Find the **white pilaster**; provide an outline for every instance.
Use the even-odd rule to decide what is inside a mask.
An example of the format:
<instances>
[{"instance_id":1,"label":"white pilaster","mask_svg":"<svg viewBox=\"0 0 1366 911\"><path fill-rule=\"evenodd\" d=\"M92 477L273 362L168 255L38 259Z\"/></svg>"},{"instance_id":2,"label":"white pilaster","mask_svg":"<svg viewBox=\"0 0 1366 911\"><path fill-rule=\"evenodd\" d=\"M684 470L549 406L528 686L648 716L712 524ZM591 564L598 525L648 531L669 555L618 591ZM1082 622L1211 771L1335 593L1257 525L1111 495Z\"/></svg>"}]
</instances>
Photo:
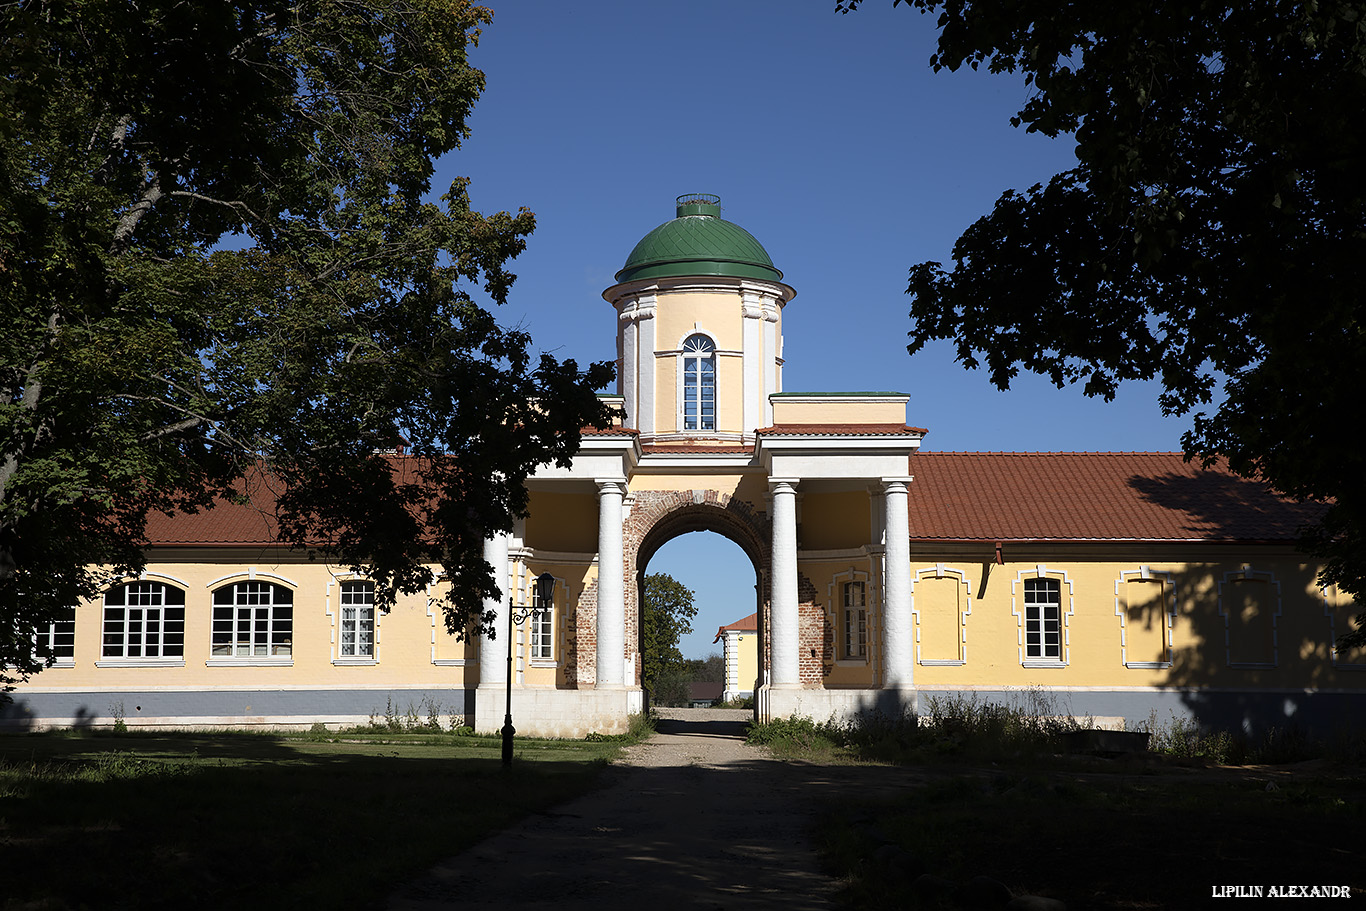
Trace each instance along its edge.
<instances>
[{"instance_id":1,"label":"white pilaster","mask_svg":"<svg viewBox=\"0 0 1366 911\"><path fill-rule=\"evenodd\" d=\"M633 313L629 311L621 314L620 319L624 324L621 328L621 346L622 360L620 376L620 390L625 402L626 417L625 427L639 429L639 394L638 385L639 363L639 324L633 317Z\"/></svg>"},{"instance_id":2,"label":"white pilaster","mask_svg":"<svg viewBox=\"0 0 1366 911\"><path fill-rule=\"evenodd\" d=\"M757 293L747 290L743 295L742 309L743 399L743 432L752 433L755 429L767 425L764 419L765 388L763 382L763 364L765 356L761 342L764 313L761 300Z\"/></svg>"},{"instance_id":3,"label":"white pilaster","mask_svg":"<svg viewBox=\"0 0 1366 911\"><path fill-rule=\"evenodd\" d=\"M779 379L780 350L778 329L779 311L776 300L765 298L764 305L763 341L764 391L763 396L764 418L764 427L773 425L771 395L781 391Z\"/></svg>"},{"instance_id":4,"label":"white pilaster","mask_svg":"<svg viewBox=\"0 0 1366 911\"><path fill-rule=\"evenodd\" d=\"M652 292L642 295L637 305L637 410L634 427L643 434L650 435L656 431L656 376L658 365L655 355L657 347L656 295Z\"/></svg>"},{"instance_id":5,"label":"white pilaster","mask_svg":"<svg viewBox=\"0 0 1366 911\"><path fill-rule=\"evenodd\" d=\"M598 480L599 500L597 624L596 687L622 687L625 682L624 652L625 648L624 562L623 551L623 500L625 493L625 479L615 480Z\"/></svg>"},{"instance_id":6,"label":"white pilaster","mask_svg":"<svg viewBox=\"0 0 1366 911\"><path fill-rule=\"evenodd\" d=\"M479 688L506 686L507 630L507 614L509 609L508 574L509 536L503 532L484 541L484 559L493 569L494 579L501 592L497 597L483 599L482 608L484 612L494 611L497 615L496 622L480 637L479 660ZM492 630L497 631L499 637L495 640L488 637Z\"/></svg>"},{"instance_id":7,"label":"white pilaster","mask_svg":"<svg viewBox=\"0 0 1366 911\"><path fill-rule=\"evenodd\" d=\"M771 685L775 687L796 687L800 686L797 548L795 480L770 479L772 528L770 642Z\"/></svg>"},{"instance_id":8,"label":"white pilaster","mask_svg":"<svg viewBox=\"0 0 1366 911\"><path fill-rule=\"evenodd\" d=\"M907 478L884 478L885 524L885 603L882 627L883 688L904 689L913 687L913 617L911 607L911 586Z\"/></svg>"}]
</instances>

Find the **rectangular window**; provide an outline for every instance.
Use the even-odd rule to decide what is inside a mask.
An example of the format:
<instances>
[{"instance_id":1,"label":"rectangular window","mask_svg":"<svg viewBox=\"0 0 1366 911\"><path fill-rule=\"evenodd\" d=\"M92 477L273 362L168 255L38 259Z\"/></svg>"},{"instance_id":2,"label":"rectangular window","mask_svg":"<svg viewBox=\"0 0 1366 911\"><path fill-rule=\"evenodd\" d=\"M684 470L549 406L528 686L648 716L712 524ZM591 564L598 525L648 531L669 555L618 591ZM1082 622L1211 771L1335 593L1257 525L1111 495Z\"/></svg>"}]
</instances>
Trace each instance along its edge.
<instances>
[{"instance_id":1,"label":"rectangular window","mask_svg":"<svg viewBox=\"0 0 1366 911\"><path fill-rule=\"evenodd\" d=\"M1026 658L1062 661L1060 586L1059 580L1042 578L1025 579L1024 593L1025 601L1025 620Z\"/></svg>"},{"instance_id":2,"label":"rectangular window","mask_svg":"<svg viewBox=\"0 0 1366 911\"><path fill-rule=\"evenodd\" d=\"M105 595L102 656L109 658L184 658L185 591L158 582L140 581L117 586Z\"/></svg>"},{"instance_id":3,"label":"rectangular window","mask_svg":"<svg viewBox=\"0 0 1366 911\"><path fill-rule=\"evenodd\" d=\"M212 653L214 657L243 658L289 657L292 653L292 590L260 580L233 584L217 589L213 594Z\"/></svg>"},{"instance_id":4,"label":"rectangular window","mask_svg":"<svg viewBox=\"0 0 1366 911\"><path fill-rule=\"evenodd\" d=\"M35 638L36 653L40 659L51 659L63 662L74 660L75 607L70 607L63 612L61 618L38 628Z\"/></svg>"},{"instance_id":5,"label":"rectangular window","mask_svg":"<svg viewBox=\"0 0 1366 911\"><path fill-rule=\"evenodd\" d=\"M374 658L375 623L374 588L372 583L353 581L342 583L340 591L340 657Z\"/></svg>"},{"instance_id":6,"label":"rectangular window","mask_svg":"<svg viewBox=\"0 0 1366 911\"><path fill-rule=\"evenodd\" d=\"M533 597L536 609L531 616L532 660L550 661L554 659L554 608L553 604L546 609L541 609L538 596L533 587Z\"/></svg>"},{"instance_id":7,"label":"rectangular window","mask_svg":"<svg viewBox=\"0 0 1366 911\"><path fill-rule=\"evenodd\" d=\"M852 660L867 659L867 649L866 582L856 581L843 584L842 622L843 658Z\"/></svg>"}]
</instances>

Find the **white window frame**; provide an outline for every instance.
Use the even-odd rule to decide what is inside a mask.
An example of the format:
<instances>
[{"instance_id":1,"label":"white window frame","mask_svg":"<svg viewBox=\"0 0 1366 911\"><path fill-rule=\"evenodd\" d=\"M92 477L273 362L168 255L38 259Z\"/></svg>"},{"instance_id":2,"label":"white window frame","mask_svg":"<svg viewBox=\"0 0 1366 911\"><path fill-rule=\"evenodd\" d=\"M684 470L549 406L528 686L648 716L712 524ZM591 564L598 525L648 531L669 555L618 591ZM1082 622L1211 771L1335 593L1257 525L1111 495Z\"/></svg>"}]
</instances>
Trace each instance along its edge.
<instances>
[{"instance_id":1,"label":"white window frame","mask_svg":"<svg viewBox=\"0 0 1366 911\"><path fill-rule=\"evenodd\" d=\"M184 666L186 592L184 588L151 579L137 579L116 584L106 591L102 605L100 660L96 662L96 667L119 666ZM110 597L116 592L122 592L122 603L110 604ZM148 638L155 637L155 645L148 646ZM135 595L140 603L129 604ZM136 636L139 640L135 646L130 640ZM111 643L111 635L119 640Z\"/></svg>"},{"instance_id":2,"label":"white window frame","mask_svg":"<svg viewBox=\"0 0 1366 911\"><path fill-rule=\"evenodd\" d=\"M1027 660L1061 662L1063 654L1062 587L1059 580L1045 577L1033 577L1023 580L1023 596L1025 620L1025 656Z\"/></svg>"},{"instance_id":3,"label":"white window frame","mask_svg":"<svg viewBox=\"0 0 1366 911\"><path fill-rule=\"evenodd\" d=\"M1021 665L1026 668L1059 669L1068 666L1070 650L1070 623L1075 611L1075 599L1074 584L1066 571L1051 569L1042 563L1032 568L1020 570L1011 583L1011 611L1017 622L1017 643ZM1046 579L1058 584L1058 635L1059 657L1043 657L1030 655L1027 637L1030 605L1025 595L1023 582Z\"/></svg>"},{"instance_id":4,"label":"white window frame","mask_svg":"<svg viewBox=\"0 0 1366 911\"><path fill-rule=\"evenodd\" d=\"M557 667L556 645L557 613L556 604L552 602L547 611L540 608L538 590L534 584L529 584L532 608L534 609L530 616L528 630L530 642L530 661L532 667ZM556 577L555 594L563 589L564 581ZM531 583L536 580L533 576Z\"/></svg>"},{"instance_id":5,"label":"white window frame","mask_svg":"<svg viewBox=\"0 0 1366 911\"><path fill-rule=\"evenodd\" d=\"M373 583L365 580L340 580L338 591L338 658L372 663L376 661L376 616ZM368 649L362 636L368 631ZM359 595L363 600L354 600ZM354 615L348 617L348 611Z\"/></svg>"},{"instance_id":6,"label":"white window frame","mask_svg":"<svg viewBox=\"0 0 1366 911\"><path fill-rule=\"evenodd\" d=\"M918 569L911 579L911 597L912 615L915 621L916 662L923 666L962 666L967 664L967 620L972 614L972 580L966 571L940 563L933 567ZM917 584L924 579L949 579L964 589L962 606L954 621L959 655L958 659L943 659L923 658L921 640L923 620L922 612L916 601Z\"/></svg>"},{"instance_id":7,"label":"white window frame","mask_svg":"<svg viewBox=\"0 0 1366 911\"><path fill-rule=\"evenodd\" d=\"M218 586L212 590L210 658L206 662L206 666L289 666L293 664L294 624L294 592L291 588L266 579L254 577Z\"/></svg>"},{"instance_id":8,"label":"white window frame","mask_svg":"<svg viewBox=\"0 0 1366 911\"><path fill-rule=\"evenodd\" d=\"M717 427L718 387L717 379L718 361L718 346L713 338L705 332L695 331L681 343L679 355L679 391L677 427L680 432L715 432ZM711 410L710 426L705 426L708 421L703 417L704 392L709 385L711 394L710 401ZM688 408L690 398L695 399L692 403L696 408L695 426L688 427ZM689 397L689 382L693 367L697 367L695 394ZM703 373L701 365L704 361L710 364L710 373Z\"/></svg>"},{"instance_id":9,"label":"white window frame","mask_svg":"<svg viewBox=\"0 0 1366 911\"><path fill-rule=\"evenodd\" d=\"M52 662L46 666L51 668L74 667L76 607L72 606L65 609L67 613L62 619L51 621L39 627L34 634L35 656Z\"/></svg>"},{"instance_id":10,"label":"white window frame","mask_svg":"<svg viewBox=\"0 0 1366 911\"><path fill-rule=\"evenodd\" d=\"M1121 663L1128 669L1164 669L1173 667L1173 641L1177 611L1173 576L1171 572L1152 571L1148 565L1140 565L1139 569L1122 571L1115 583L1115 615L1119 618L1120 628ZM1127 605L1124 594L1126 584L1131 582L1152 582L1162 585L1161 613L1163 646L1162 653L1164 657L1158 660L1140 660L1130 661L1128 657L1129 641L1126 611Z\"/></svg>"},{"instance_id":11,"label":"white window frame","mask_svg":"<svg viewBox=\"0 0 1366 911\"><path fill-rule=\"evenodd\" d=\"M840 660L866 663L868 659L868 631L867 595L868 583L866 579L854 579L840 583ZM857 598L851 598L856 592Z\"/></svg>"}]
</instances>

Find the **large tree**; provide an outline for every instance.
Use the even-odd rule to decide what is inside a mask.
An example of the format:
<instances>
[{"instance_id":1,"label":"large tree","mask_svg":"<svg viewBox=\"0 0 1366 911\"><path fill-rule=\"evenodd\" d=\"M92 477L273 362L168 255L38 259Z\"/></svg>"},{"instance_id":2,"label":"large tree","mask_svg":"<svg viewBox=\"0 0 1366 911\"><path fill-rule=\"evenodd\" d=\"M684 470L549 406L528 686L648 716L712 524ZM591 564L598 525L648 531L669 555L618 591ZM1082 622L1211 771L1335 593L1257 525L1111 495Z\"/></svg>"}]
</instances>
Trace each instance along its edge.
<instances>
[{"instance_id":1,"label":"large tree","mask_svg":"<svg viewBox=\"0 0 1366 911\"><path fill-rule=\"evenodd\" d=\"M1021 367L1109 399L1124 380L1160 377L1164 412L1194 415L1182 446L1195 458L1224 460L1238 474L1264 480L1286 495L1331 503L1320 525L1306 531L1308 548L1326 561L1321 582L1336 583L1366 605L1366 465L1357 425L1366 378L1366 152L1366 3L1349 0L1138 0L1121 3L1058 3L1047 0L907 0L908 7L938 14L939 42L930 64L937 70L964 66L1021 74L1033 91L1012 122L1031 131L1074 139L1078 166L1022 192L1010 190L955 242L952 270L930 261L911 268L911 354L936 340L952 339L962 364L986 368L994 384L1005 389ZM1347 642L1366 645L1365 613ZM861 0L841 0L836 8L848 12Z\"/></svg>"},{"instance_id":2,"label":"large tree","mask_svg":"<svg viewBox=\"0 0 1366 911\"><path fill-rule=\"evenodd\" d=\"M502 304L515 276L506 268L534 227L532 213L481 215L471 210L463 179L434 201L430 185L436 158L458 146L484 77L465 57L491 13L461 0L262 0L228 3L19 0L0 7L0 555L0 663L25 676L41 667L32 631L142 564L148 511L204 508L218 497L253 497L278 516L282 541L370 571L382 603L433 582L433 565L451 582L445 622L455 632L479 623L479 598L495 589L480 543L526 508L523 480L537 465L573 454L582 427L606 418L594 391L610 380L610 367L532 356L527 335L501 328L470 290Z\"/></svg>"}]
</instances>

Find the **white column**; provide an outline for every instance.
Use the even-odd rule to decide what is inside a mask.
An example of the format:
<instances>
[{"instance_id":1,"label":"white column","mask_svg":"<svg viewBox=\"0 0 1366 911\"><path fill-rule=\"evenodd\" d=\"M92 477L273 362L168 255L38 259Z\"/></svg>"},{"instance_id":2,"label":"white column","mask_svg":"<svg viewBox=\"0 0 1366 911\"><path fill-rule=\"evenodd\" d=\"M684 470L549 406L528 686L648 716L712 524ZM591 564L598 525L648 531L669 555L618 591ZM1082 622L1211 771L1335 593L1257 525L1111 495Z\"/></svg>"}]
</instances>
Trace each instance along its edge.
<instances>
[{"instance_id":1,"label":"white column","mask_svg":"<svg viewBox=\"0 0 1366 911\"><path fill-rule=\"evenodd\" d=\"M506 686L507 634L507 620L509 607L508 576L509 535L500 533L484 541L484 560L492 566L494 579L501 592L497 597L483 599L482 607L484 612L493 611L498 615L493 627L499 637L491 641L488 629L480 639L479 660L479 687Z\"/></svg>"},{"instance_id":2,"label":"white column","mask_svg":"<svg viewBox=\"0 0 1366 911\"><path fill-rule=\"evenodd\" d=\"M775 687L796 687L800 685L799 660L799 639L798 590L795 480L770 479L772 527L770 643L771 684Z\"/></svg>"},{"instance_id":3,"label":"white column","mask_svg":"<svg viewBox=\"0 0 1366 911\"><path fill-rule=\"evenodd\" d=\"M882 626L883 688L910 688L913 684L913 617L912 613L907 478L884 478L885 516L885 569L884 573L885 603Z\"/></svg>"},{"instance_id":4,"label":"white column","mask_svg":"<svg viewBox=\"0 0 1366 911\"><path fill-rule=\"evenodd\" d=\"M598 480L599 502L596 687L624 687L625 624L622 507L625 490L625 480Z\"/></svg>"}]
</instances>

